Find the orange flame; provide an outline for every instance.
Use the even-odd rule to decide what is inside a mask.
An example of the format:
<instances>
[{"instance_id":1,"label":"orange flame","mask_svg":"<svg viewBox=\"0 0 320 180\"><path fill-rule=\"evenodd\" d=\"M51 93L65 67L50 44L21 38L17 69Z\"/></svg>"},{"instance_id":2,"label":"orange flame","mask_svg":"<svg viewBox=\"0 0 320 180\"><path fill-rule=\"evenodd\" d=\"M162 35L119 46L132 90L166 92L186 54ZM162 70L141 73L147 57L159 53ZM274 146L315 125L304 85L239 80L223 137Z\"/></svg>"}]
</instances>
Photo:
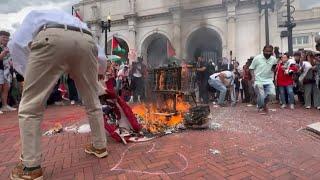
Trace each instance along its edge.
<instances>
[{"instance_id":1,"label":"orange flame","mask_svg":"<svg viewBox=\"0 0 320 180\"><path fill-rule=\"evenodd\" d=\"M132 111L139 116L142 117L143 121L142 126L150 132L153 133L163 132L166 128L173 127L177 125L178 124L182 123L184 116L185 113L189 111L190 105L186 102L182 101L182 99L178 99L177 102L176 107L177 113L173 114L170 114L170 112L163 112L159 111L156 104L139 104L135 105L132 107ZM168 107L172 107L173 103L172 101L167 100L163 105L165 108L162 109L167 109Z\"/></svg>"}]
</instances>

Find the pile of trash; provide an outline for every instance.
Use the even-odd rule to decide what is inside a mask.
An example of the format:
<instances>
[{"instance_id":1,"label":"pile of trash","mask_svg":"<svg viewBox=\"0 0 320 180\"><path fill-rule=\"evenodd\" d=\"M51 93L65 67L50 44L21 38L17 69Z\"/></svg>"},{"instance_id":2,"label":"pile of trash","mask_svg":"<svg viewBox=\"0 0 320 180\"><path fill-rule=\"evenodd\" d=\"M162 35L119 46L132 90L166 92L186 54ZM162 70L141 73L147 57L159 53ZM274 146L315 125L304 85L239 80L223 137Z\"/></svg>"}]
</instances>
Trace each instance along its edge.
<instances>
[{"instance_id":1,"label":"pile of trash","mask_svg":"<svg viewBox=\"0 0 320 180\"><path fill-rule=\"evenodd\" d=\"M63 128L62 124L60 123L55 123L54 127L50 129L43 134L45 136L52 136L63 132L80 133L87 133L91 132L90 125L88 124L84 124L80 125L80 126L76 124Z\"/></svg>"}]
</instances>

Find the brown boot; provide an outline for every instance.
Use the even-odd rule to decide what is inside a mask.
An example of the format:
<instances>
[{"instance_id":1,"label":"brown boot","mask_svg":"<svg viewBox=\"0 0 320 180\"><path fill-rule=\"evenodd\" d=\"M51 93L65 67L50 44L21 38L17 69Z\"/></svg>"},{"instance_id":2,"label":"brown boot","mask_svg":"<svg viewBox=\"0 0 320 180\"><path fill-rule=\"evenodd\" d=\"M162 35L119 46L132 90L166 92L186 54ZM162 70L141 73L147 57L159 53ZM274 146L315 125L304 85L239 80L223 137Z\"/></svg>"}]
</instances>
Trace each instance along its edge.
<instances>
[{"instance_id":1,"label":"brown boot","mask_svg":"<svg viewBox=\"0 0 320 180\"><path fill-rule=\"evenodd\" d=\"M88 144L85 148L85 152L89 154L92 154L99 158L103 158L107 156L108 156L108 152L107 152L106 148L100 149L96 149L91 143L89 146Z\"/></svg>"},{"instance_id":2,"label":"brown boot","mask_svg":"<svg viewBox=\"0 0 320 180\"><path fill-rule=\"evenodd\" d=\"M27 168L21 163L19 163L12 171L10 175L10 179L13 180L43 180L43 175L42 168L40 167L36 169L32 170L27 170Z\"/></svg>"}]
</instances>

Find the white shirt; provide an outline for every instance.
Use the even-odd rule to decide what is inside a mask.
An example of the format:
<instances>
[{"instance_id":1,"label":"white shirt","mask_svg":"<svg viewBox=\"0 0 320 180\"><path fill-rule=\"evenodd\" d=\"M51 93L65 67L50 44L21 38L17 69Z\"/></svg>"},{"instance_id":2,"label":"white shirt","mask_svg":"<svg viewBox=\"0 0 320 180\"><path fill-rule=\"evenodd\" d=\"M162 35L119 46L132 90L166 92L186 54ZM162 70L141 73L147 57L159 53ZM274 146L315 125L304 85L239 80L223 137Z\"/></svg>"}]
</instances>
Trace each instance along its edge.
<instances>
[{"instance_id":1,"label":"white shirt","mask_svg":"<svg viewBox=\"0 0 320 180\"><path fill-rule=\"evenodd\" d=\"M30 53L30 49L28 48L28 44L32 41L40 27L46 24L51 23L63 24L78 27L84 29L89 30L86 24L82 22L77 18L63 11L59 10L33 10L25 17L21 25L17 31L13 35L13 36L8 45L13 61L13 66L20 74L24 75L26 67L28 57Z\"/></svg>"},{"instance_id":2,"label":"white shirt","mask_svg":"<svg viewBox=\"0 0 320 180\"><path fill-rule=\"evenodd\" d=\"M308 72L312 67L311 63L307 61L303 61L302 63L302 67L301 68L303 71L301 75L299 76L299 80L302 85L303 83L303 81L306 76Z\"/></svg>"},{"instance_id":3,"label":"white shirt","mask_svg":"<svg viewBox=\"0 0 320 180\"><path fill-rule=\"evenodd\" d=\"M136 66L136 70L133 74L134 77L142 77L142 75L141 71L142 67L141 64L139 64Z\"/></svg>"},{"instance_id":4,"label":"white shirt","mask_svg":"<svg viewBox=\"0 0 320 180\"><path fill-rule=\"evenodd\" d=\"M219 78L219 76L221 73L225 74L225 77L227 81L229 84L233 84L234 78L234 73L230 71L221 71L223 72L216 73L210 76L210 79L214 79L220 81L222 80Z\"/></svg>"}]
</instances>

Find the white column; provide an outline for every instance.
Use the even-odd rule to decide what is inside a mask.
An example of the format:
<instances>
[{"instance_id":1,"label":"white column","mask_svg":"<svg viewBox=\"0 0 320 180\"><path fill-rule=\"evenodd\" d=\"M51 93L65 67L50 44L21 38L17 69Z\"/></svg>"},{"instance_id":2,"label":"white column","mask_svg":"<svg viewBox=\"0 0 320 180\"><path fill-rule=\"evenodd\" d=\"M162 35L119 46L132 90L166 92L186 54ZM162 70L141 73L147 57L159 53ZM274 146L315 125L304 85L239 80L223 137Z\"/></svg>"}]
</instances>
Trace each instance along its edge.
<instances>
[{"instance_id":1,"label":"white column","mask_svg":"<svg viewBox=\"0 0 320 180\"><path fill-rule=\"evenodd\" d=\"M137 54L137 48L138 50L136 43L136 17L137 16L133 15L128 19L128 23L129 39L128 45L129 47L129 56L130 64L137 58L135 57L130 55L135 54Z\"/></svg>"},{"instance_id":2,"label":"white column","mask_svg":"<svg viewBox=\"0 0 320 180\"><path fill-rule=\"evenodd\" d=\"M234 1L229 1L227 5L227 31L228 36L227 41L227 53L229 56L230 52L231 50L233 54L232 53L233 58L236 57L236 2ZM227 56L228 58L230 57L228 56Z\"/></svg>"},{"instance_id":3,"label":"white column","mask_svg":"<svg viewBox=\"0 0 320 180\"><path fill-rule=\"evenodd\" d=\"M137 31L136 26L137 21L136 4L136 0L129 0L129 6L130 8L128 14L124 16L128 21L128 38L129 54L128 54L130 63L131 65L132 61L136 60L136 57L132 55L135 54L137 54L136 35Z\"/></svg>"},{"instance_id":4,"label":"white column","mask_svg":"<svg viewBox=\"0 0 320 180\"><path fill-rule=\"evenodd\" d=\"M181 45L181 18L182 8L180 7L174 7L169 9L169 10L172 14L173 20L173 38L171 42L173 46L175 49L176 53L176 57L178 58L182 58Z\"/></svg>"}]
</instances>

